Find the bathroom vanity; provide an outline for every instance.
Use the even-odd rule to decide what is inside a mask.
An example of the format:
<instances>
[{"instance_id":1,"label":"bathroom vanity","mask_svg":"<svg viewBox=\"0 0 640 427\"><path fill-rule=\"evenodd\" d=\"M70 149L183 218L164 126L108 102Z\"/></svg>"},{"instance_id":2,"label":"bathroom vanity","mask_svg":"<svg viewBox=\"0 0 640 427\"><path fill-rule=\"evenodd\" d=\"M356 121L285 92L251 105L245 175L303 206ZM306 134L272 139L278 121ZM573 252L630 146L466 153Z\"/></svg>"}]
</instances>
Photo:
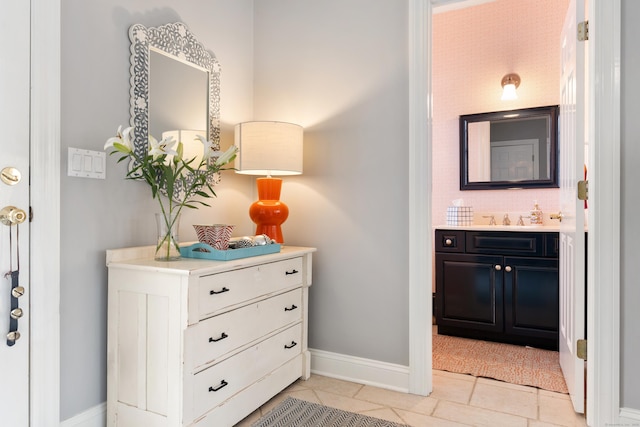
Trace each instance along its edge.
<instances>
[{"instance_id":1,"label":"bathroom vanity","mask_svg":"<svg viewBox=\"0 0 640 427\"><path fill-rule=\"evenodd\" d=\"M444 227L435 229L435 273L436 285L435 314L439 334L489 340L558 350L559 298L559 276L558 271L559 233L540 227L539 231L533 227L521 228L513 226L508 230L503 227L488 228L458 227Z\"/></svg>"}]
</instances>

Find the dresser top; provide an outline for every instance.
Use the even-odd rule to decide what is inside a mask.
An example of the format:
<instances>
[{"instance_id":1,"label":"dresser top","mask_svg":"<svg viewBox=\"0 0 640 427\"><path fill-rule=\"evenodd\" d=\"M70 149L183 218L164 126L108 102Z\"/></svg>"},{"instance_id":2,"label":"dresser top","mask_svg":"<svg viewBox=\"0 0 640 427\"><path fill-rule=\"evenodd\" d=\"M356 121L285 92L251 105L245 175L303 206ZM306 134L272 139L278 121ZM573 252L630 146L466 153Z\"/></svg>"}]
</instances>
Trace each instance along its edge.
<instances>
[{"instance_id":1,"label":"dresser top","mask_svg":"<svg viewBox=\"0 0 640 427\"><path fill-rule=\"evenodd\" d=\"M307 247L283 246L280 252L271 254L261 255L246 258L224 261L189 258L183 257L175 261L157 261L153 259L155 246L136 247L106 250L106 266L111 267L150 271L162 271L168 273L187 275L220 272L292 258L315 252L316 248Z\"/></svg>"}]
</instances>

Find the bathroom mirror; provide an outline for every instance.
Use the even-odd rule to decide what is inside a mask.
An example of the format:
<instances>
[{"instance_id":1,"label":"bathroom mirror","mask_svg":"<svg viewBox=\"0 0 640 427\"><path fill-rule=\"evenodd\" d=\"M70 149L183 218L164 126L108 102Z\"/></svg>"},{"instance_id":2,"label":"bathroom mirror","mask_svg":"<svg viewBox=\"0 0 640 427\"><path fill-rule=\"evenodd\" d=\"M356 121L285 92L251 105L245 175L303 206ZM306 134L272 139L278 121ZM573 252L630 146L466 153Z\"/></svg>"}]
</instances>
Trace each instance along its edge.
<instances>
[{"instance_id":1,"label":"bathroom mirror","mask_svg":"<svg viewBox=\"0 0 640 427\"><path fill-rule=\"evenodd\" d=\"M547 106L507 111L466 115L460 116L460 190L475 190L517 188L558 188L558 106Z\"/></svg>"},{"instance_id":2,"label":"bathroom mirror","mask_svg":"<svg viewBox=\"0 0 640 427\"><path fill-rule=\"evenodd\" d=\"M214 143L215 148L219 150L220 128L220 66L214 54L208 51L195 37L183 23L178 22L156 27L146 27L140 24L130 26L129 35L131 43L130 90L130 125L133 129L133 140L135 153L142 156L147 154L149 134L160 140L165 132L182 133L186 130L190 131L189 135L201 134ZM187 146L194 141L183 141L185 145L185 152L190 151ZM218 177L213 177L214 184Z\"/></svg>"}]
</instances>

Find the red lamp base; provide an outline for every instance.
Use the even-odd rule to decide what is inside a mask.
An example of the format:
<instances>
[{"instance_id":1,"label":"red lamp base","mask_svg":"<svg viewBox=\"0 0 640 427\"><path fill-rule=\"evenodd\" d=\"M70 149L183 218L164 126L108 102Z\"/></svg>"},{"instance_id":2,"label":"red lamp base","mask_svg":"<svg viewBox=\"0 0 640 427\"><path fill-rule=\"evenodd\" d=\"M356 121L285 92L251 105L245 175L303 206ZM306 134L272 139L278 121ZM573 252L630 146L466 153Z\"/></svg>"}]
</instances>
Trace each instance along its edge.
<instances>
[{"instance_id":1,"label":"red lamp base","mask_svg":"<svg viewBox=\"0 0 640 427\"><path fill-rule=\"evenodd\" d=\"M249 213L251 219L257 225L256 230L256 235L265 234L278 243L284 243L281 228L281 224L285 222L288 217L289 211L288 206L279 200L281 191L282 179L269 177L265 177L256 179L259 200L255 202L250 206Z\"/></svg>"}]
</instances>

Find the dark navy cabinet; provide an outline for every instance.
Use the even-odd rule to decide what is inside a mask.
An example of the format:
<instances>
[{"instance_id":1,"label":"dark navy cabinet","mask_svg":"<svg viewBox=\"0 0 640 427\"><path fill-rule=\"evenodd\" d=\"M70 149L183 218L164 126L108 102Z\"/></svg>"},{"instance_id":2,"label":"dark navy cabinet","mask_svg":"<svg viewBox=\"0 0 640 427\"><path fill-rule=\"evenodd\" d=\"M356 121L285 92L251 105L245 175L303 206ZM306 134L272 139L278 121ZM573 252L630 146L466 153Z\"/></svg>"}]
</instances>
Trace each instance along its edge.
<instances>
[{"instance_id":1,"label":"dark navy cabinet","mask_svg":"<svg viewBox=\"0 0 640 427\"><path fill-rule=\"evenodd\" d=\"M530 232L478 231L438 229L435 233L436 265L436 304L435 311L438 333L554 349L558 349L559 291L558 258L558 232Z\"/></svg>"}]
</instances>

